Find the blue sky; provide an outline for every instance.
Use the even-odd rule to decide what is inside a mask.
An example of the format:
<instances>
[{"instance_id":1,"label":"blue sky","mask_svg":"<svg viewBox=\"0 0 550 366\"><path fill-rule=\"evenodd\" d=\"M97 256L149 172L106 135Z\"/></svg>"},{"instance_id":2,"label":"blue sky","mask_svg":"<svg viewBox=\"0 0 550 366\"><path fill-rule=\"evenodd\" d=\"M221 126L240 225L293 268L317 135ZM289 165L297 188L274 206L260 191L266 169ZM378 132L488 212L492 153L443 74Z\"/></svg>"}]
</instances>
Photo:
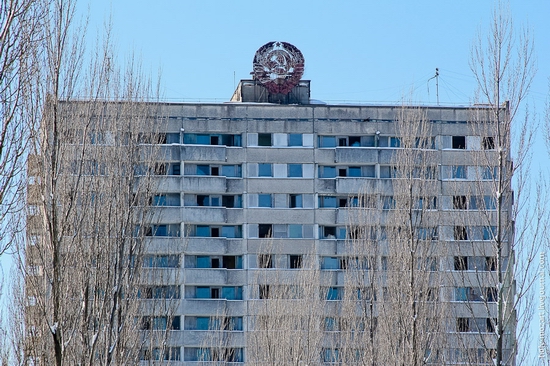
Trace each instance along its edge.
<instances>
[{"instance_id":1,"label":"blue sky","mask_svg":"<svg viewBox=\"0 0 550 366\"><path fill-rule=\"evenodd\" d=\"M123 56L133 50L142 60L145 71L153 75L162 70L162 98L173 101L208 100L224 101L230 98L236 81L250 77L254 53L263 44L276 40L291 42L303 52L306 61L304 79L312 80L312 98L328 101L395 102L405 96L418 102L436 103L436 80L427 81L435 74L436 66L440 70L439 93L441 104L467 104L476 88L469 67L470 47L478 31L488 30L494 1L467 0L457 1L342 1L304 0L269 2L236 0L231 2L211 0L160 0L156 2L117 0L94 0L89 3L90 34L103 31L105 19L112 15L113 33L119 54ZM514 0L510 5L517 29L526 24L532 28L536 44L539 71L532 90L532 102L542 109L547 93L550 74L550 2L546 0Z\"/></svg>"}]
</instances>

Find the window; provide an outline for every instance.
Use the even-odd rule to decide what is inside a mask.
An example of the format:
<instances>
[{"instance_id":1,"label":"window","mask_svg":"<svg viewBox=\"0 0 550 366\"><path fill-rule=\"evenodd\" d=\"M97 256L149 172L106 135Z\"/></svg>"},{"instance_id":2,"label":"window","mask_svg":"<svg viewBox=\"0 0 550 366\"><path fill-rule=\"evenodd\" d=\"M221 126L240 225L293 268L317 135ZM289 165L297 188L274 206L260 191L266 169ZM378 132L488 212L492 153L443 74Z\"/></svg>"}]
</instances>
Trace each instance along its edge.
<instances>
[{"instance_id":1,"label":"window","mask_svg":"<svg viewBox=\"0 0 550 366\"><path fill-rule=\"evenodd\" d=\"M337 206L336 204L337 200L335 196L318 196L318 202L319 208L336 208Z\"/></svg>"},{"instance_id":2,"label":"window","mask_svg":"<svg viewBox=\"0 0 550 366\"><path fill-rule=\"evenodd\" d=\"M303 198L302 194L290 194L289 197L289 208L302 208L303 206Z\"/></svg>"},{"instance_id":3,"label":"window","mask_svg":"<svg viewBox=\"0 0 550 366\"><path fill-rule=\"evenodd\" d=\"M178 193L168 193L166 194L158 194L153 196L152 199L152 205L155 206L180 206L180 194Z\"/></svg>"},{"instance_id":4,"label":"window","mask_svg":"<svg viewBox=\"0 0 550 366\"><path fill-rule=\"evenodd\" d=\"M454 240L468 240L467 228L463 226L456 226L455 225L453 235L454 233Z\"/></svg>"},{"instance_id":5,"label":"window","mask_svg":"<svg viewBox=\"0 0 550 366\"><path fill-rule=\"evenodd\" d=\"M390 178L394 178L398 177L398 171L396 167L392 166L380 166L380 178L384 178L385 179Z\"/></svg>"},{"instance_id":6,"label":"window","mask_svg":"<svg viewBox=\"0 0 550 366\"><path fill-rule=\"evenodd\" d=\"M171 319L165 316L157 317L148 316L144 316L141 320L141 330L181 330L180 316L175 316L171 317Z\"/></svg>"},{"instance_id":7,"label":"window","mask_svg":"<svg viewBox=\"0 0 550 366\"><path fill-rule=\"evenodd\" d=\"M390 140L389 145L390 147L394 147L396 148L401 147L401 139L398 137L390 137L389 140Z\"/></svg>"},{"instance_id":8,"label":"window","mask_svg":"<svg viewBox=\"0 0 550 366\"><path fill-rule=\"evenodd\" d=\"M451 166L451 177L454 179L466 179L467 173L466 175L467 168L466 170L466 166L461 165L457 165L455 166Z\"/></svg>"},{"instance_id":9,"label":"window","mask_svg":"<svg viewBox=\"0 0 550 366\"><path fill-rule=\"evenodd\" d=\"M319 136L319 147L322 148L331 148L336 147L336 137L334 136Z\"/></svg>"},{"instance_id":10,"label":"window","mask_svg":"<svg viewBox=\"0 0 550 366\"><path fill-rule=\"evenodd\" d=\"M271 133L259 133L258 136L258 146L272 146L272 137Z\"/></svg>"},{"instance_id":11,"label":"window","mask_svg":"<svg viewBox=\"0 0 550 366\"><path fill-rule=\"evenodd\" d=\"M328 270L335 270L340 269L340 261L338 257L322 257L321 260L321 269Z\"/></svg>"},{"instance_id":12,"label":"window","mask_svg":"<svg viewBox=\"0 0 550 366\"><path fill-rule=\"evenodd\" d=\"M215 145L236 146L240 147L242 144L241 135L225 134L200 134L186 133L184 136L184 143L187 144ZM173 142L179 143L179 134L177 134L178 140Z\"/></svg>"},{"instance_id":13,"label":"window","mask_svg":"<svg viewBox=\"0 0 550 366\"><path fill-rule=\"evenodd\" d=\"M463 271L468 270L468 257L466 256L455 256L454 259L454 270L459 271Z\"/></svg>"},{"instance_id":14,"label":"window","mask_svg":"<svg viewBox=\"0 0 550 366\"><path fill-rule=\"evenodd\" d=\"M497 262L496 257L485 257L485 268L483 268L487 271L496 271L497 269Z\"/></svg>"},{"instance_id":15,"label":"window","mask_svg":"<svg viewBox=\"0 0 550 366\"><path fill-rule=\"evenodd\" d=\"M258 165L258 176L261 177L272 177L272 164L268 163L261 163L259 164Z\"/></svg>"},{"instance_id":16,"label":"window","mask_svg":"<svg viewBox=\"0 0 550 366\"><path fill-rule=\"evenodd\" d=\"M456 331L459 332L469 332L470 330L470 319L468 318L457 318L456 321Z\"/></svg>"},{"instance_id":17,"label":"window","mask_svg":"<svg viewBox=\"0 0 550 366\"><path fill-rule=\"evenodd\" d=\"M382 196L383 205L383 209L386 210L396 209L396 204L395 200L393 196L384 196L383 198Z\"/></svg>"},{"instance_id":18,"label":"window","mask_svg":"<svg viewBox=\"0 0 550 366\"><path fill-rule=\"evenodd\" d=\"M273 268L273 265L272 258L271 254L261 254L259 255L258 256L258 268Z\"/></svg>"},{"instance_id":19,"label":"window","mask_svg":"<svg viewBox=\"0 0 550 366\"><path fill-rule=\"evenodd\" d=\"M162 224L160 225L154 225L146 227L144 232L145 236L168 237L180 237L180 224Z\"/></svg>"},{"instance_id":20,"label":"window","mask_svg":"<svg viewBox=\"0 0 550 366\"><path fill-rule=\"evenodd\" d=\"M321 178L335 178L336 176L336 167L332 166L319 166L319 172L318 177Z\"/></svg>"},{"instance_id":21,"label":"window","mask_svg":"<svg viewBox=\"0 0 550 366\"><path fill-rule=\"evenodd\" d=\"M270 286L268 285L259 285L259 299L267 299L269 298Z\"/></svg>"},{"instance_id":22,"label":"window","mask_svg":"<svg viewBox=\"0 0 550 366\"><path fill-rule=\"evenodd\" d=\"M336 227L326 226L321 226L320 229L321 239L336 239Z\"/></svg>"},{"instance_id":23,"label":"window","mask_svg":"<svg viewBox=\"0 0 550 366\"><path fill-rule=\"evenodd\" d=\"M360 167L354 166L356 167L349 167L348 170L348 176L351 177L361 177L362 175L361 171L361 167Z\"/></svg>"},{"instance_id":24,"label":"window","mask_svg":"<svg viewBox=\"0 0 550 366\"><path fill-rule=\"evenodd\" d=\"M483 240L494 240L495 237L497 233L497 229L496 226L487 226L483 227Z\"/></svg>"},{"instance_id":25,"label":"window","mask_svg":"<svg viewBox=\"0 0 550 366\"><path fill-rule=\"evenodd\" d=\"M288 237L291 238L301 238L303 237L302 230L302 225L300 224L289 224L288 227Z\"/></svg>"},{"instance_id":26,"label":"window","mask_svg":"<svg viewBox=\"0 0 550 366\"><path fill-rule=\"evenodd\" d=\"M140 350L139 356L141 361L180 361L181 357L180 348L178 347L167 347L163 348L159 348L147 349Z\"/></svg>"},{"instance_id":27,"label":"window","mask_svg":"<svg viewBox=\"0 0 550 366\"><path fill-rule=\"evenodd\" d=\"M324 349L322 352L323 358L323 362L330 363L338 363L340 362L339 351L338 349Z\"/></svg>"},{"instance_id":28,"label":"window","mask_svg":"<svg viewBox=\"0 0 550 366\"><path fill-rule=\"evenodd\" d=\"M495 142L494 137L490 136L486 137L483 137L482 142L482 149L485 150L494 150L495 148Z\"/></svg>"},{"instance_id":29,"label":"window","mask_svg":"<svg viewBox=\"0 0 550 366\"><path fill-rule=\"evenodd\" d=\"M288 137L288 146L303 146L303 138L302 134L289 134Z\"/></svg>"},{"instance_id":30,"label":"window","mask_svg":"<svg viewBox=\"0 0 550 366\"><path fill-rule=\"evenodd\" d=\"M272 237L273 233L273 229L272 224L259 224L258 227L258 234L259 238L267 238Z\"/></svg>"},{"instance_id":31,"label":"window","mask_svg":"<svg viewBox=\"0 0 550 366\"><path fill-rule=\"evenodd\" d=\"M332 301L333 300L341 300L342 298L342 288L338 287L329 287L327 290L326 296L326 300Z\"/></svg>"},{"instance_id":32,"label":"window","mask_svg":"<svg viewBox=\"0 0 550 366\"><path fill-rule=\"evenodd\" d=\"M290 255L289 258L290 259L289 268L294 269L302 268L302 255Z\"/></svg>"},{"instance_id":33,"label":"window","mask_svg":"<svg viewBox=\"0 0 550 366\"><path fill-rule=\"evenodd\" d=\"M348 136L349 146L354 147L360 147L361 145L361 136Z\"/></svg>"},{"instance_id":34,"label":"window","mask_svg":"<svg viewBox=\"0 0 550 366\"><path fill-rule=\"evenodd\" d=\"M235 177L239 178L242 177L242 170L241 165L222 165L221 168L221 175L227 177ZM216 174L211 174L214 175Z\"/></svg>"},{"instance_id":35,"label":"window","mask_svg":"<svg viewBox=\"0 0 550 366\"><path fill-rule=\"evenodd\" d=\"M180 295L179 286L144 286L139 289L138 294L138 298L147 299L179 299Z\"/></svg>"},{"instance_id":36,"label":"window","mask_svg":"<svg viewBox=\"0 0 550 366\"><path fill-rule=\"evenodd\" d=\"M452 148L455 149L465 149L466 147L466 140L465 136L452 136Z\"/></svg>"},{"instance_id":37,"label":"window","mask_svg":"<svg viewBox=\"0 0 550 366\"><path fill-rule=\"evenodd\" d=\"M270 194L259 194L258 197L258 206L261 207L272 207L272 195Z\"/></svg>"},{"instance_id":38,"label":"window","mask_svg":"<svg viewBox=\"0 0 550 366\"><path fill-rule=\"evenodd\" d=\"M482 174L482 179L485 180L493 180L498 179L498 167L483 167Z\"/></svg>"},{"instance_id":39,"label":"window","mask_svg":"<svg viewBox=\"0 0 550 366\"><path fill-rule=\"evenodd\" d=\"M167 255L144 255L142 265L143 267L158 268L175 268L179 267L179 263L180 257L179 255L171 255L165 254Z\"/></svg>"},{"instance_id":40,"label":"window","mask_svg":"<svg viewBox=\"0 0 550 366\"><path fill-rule=\"evenodd\" d=\"M243 362L243 348L206 348L184 347L184 361L193 362L212 362L212 364L219 364L215 362L217 362L225 364L225 362L230 363L238 363Z\"/></svg>"},{"instance_id":41,"label":"window","mask_svg":"<svg viewBox=\"0 0 550 366\"><path fill-rule=\"evenodd\" d=\"M467 208L467 197L465 196L453 196L453 208L456 210L466 210Z\"/></svg>"},{"instance_id":42,"label":"window","mask_svg":"<svg viewBox=\"0 0 550 366\"><path fill-rule=\"evenodd\" d=\"M492 196L483 196L484 205L486 210L495 210L496 208L496 198Z\"/></svg>"},{"instance_id":43,"label":"window","mask_svg":"<svg viewBox=\"0 0 550 366\"><path fill-rule=\"evenodd\" d=\"M302 177L302 164L288 164L287 167L288 171L287 172L287 176L290 177Z\"/></svg>"}]
</instances>

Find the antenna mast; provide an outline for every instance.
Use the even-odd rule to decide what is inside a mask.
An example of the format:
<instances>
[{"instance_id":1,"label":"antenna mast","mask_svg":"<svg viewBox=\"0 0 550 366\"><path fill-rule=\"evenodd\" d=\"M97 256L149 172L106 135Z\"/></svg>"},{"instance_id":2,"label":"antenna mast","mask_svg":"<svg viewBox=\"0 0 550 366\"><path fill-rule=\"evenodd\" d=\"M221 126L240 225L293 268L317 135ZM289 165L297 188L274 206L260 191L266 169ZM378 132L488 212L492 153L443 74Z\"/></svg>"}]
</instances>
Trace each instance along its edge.
<instances>
[{"instance_id":1,"label":"antenna mast","mask_svg":"<svg viewBox=\"0 0 550 366\"><path fill-rule=\"evenodd\" d=\"M428 94L429 92L429 81L435 78L436 80L436 92L437 104L439 107L439 85L438 81L439 77L439 70L440 69L436 68L435 74L433 78L428 79Z\"/></svg>"}]
</instances>

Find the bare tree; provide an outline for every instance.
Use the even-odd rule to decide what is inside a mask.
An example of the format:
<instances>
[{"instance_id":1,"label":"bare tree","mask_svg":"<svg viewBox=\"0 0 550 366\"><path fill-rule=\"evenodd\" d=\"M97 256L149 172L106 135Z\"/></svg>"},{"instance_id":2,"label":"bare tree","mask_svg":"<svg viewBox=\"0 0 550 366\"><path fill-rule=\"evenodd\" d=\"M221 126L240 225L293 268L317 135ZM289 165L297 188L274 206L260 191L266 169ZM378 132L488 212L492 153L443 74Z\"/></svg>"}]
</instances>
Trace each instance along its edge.
<instances>
[{"instance_id":1,"label":"bare tree","mask_svg":"<svg viewBox=\"0 0 550 366\"><path fill-rule=\"evenodd\" d=\"M17 230L17 225L12 225L17 218L13 214L21 210L22 206L21 194L25 184L24 177L25 164L32 116L29 112L29 95L32 91L29 86L35 67L33 54L40 51L41 33L46 13L45 1L31 0L1 0L0 5L0 226L3 238L0 244L0 255L7 250L12 242L8 234Z\"/></svg>"},{"instance_id":2,"label":"bare tree","mask_svg":"<svg viewBox=\"0 0 550 366\"><path fill-rule=\"evenodd\" d=\"M478 336L477 340L497 365L521 363L525 355L519 347L527 335L526 328L533 311L532 286L536 278L535 258L540 246L542 231L548 223L543 205L528 206L530 185L529 149L533 141L533 129L531 117L522 107L535 73L533 39L527 30L515 31L508 7L500 2L494 11L488 35L479 37L473 46L470 66L479 86L476 102L484 104L474 107L469 127L480 140L470 142L478 152L472 155L476 185L469 194L463 191L457 199L464 200L465 205L457 204L463 211L469 205L478 207L479 213L477 217L466 213L464 217L465 223L456 230L463 230L460 239L468 241L482 239L484 244L469 243L474 258L487 258L486 263L475 270L476 274L468 278L465 288L470 288L469 304L475 296L480 298L472 302L484 303L485 316L490 322L477 333L493 333L492 337ZM468 309L472 309L480 304L470 304Z\"/></svg>"},{"instance_id":3,"label":"bare tree","mask_svg":"<svg viewBox=\"0 0 550 366\"><path fill-rule=\"evenodd\" d=\"M142 263L147 235L154 229L152 211L147 208L151 203L155 167L160 139L157 120L160 112L147 102L151 95L149 84L132 60L122 72L117 68L108 33L103 47L97 49L88 68L83 67L84 53L82 35L73 23L76 4L72 1L59 0L52 3L44 35L47 41L45 53L34 55L41 64L33 83L36 114L41 116L32 144L32 153L28 165L29 186L28 190L27 237L21 263L25 284L25 302L23 306L26 327L21 346L25 362L38 362L46 364L135 364L139 359L143 341L139 331L140 298L166 300L176 296L176 291L167 286L143 285L141 281Z\"/></svg>"}]
</instances>

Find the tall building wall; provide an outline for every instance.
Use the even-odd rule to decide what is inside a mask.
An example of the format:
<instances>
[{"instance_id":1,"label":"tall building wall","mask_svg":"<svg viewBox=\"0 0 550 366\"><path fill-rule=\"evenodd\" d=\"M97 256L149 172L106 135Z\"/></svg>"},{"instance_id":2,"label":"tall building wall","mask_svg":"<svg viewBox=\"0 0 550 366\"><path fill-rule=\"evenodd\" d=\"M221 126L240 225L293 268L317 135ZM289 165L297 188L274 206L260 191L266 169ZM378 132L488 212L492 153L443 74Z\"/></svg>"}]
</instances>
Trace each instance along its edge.
<instances>
[{"instance_id":1,"label":"tall building wall","mask_svg":"<svg viewBox=\"0 0 550 366\"><path fill-rule=\"evenodd\" d=\"M314 255L321 273L334 275L333 287L344 286L341 262L349 253L349 234L345 234L354 214L353 201L361 191L373 199L371 214L364 219L368 225L380 225L380 217L386 209L385 200L393 195L395 152L400 149L398 122L403 110L400 106L304 105L271 105L248 103L220 104L165 104L160 113L167 121L166 162L179 168L159 178L158 192L172 198L171 207L159 207L158 225L173 227L174 237L151 237L150 253L179 254L182 266L173 269L175 283L180 287L181 299L173 314L181 315L181 330L172 332L170 344L181 349L181 359L192 364L205 353L198 348L207 348L212 336L204 319L221 315L238 319L230 340L224 347L234 348L233 361L247 361L247 340L253 329L250 310L254 304L265 300L266 284L272 286L283 276L291 276L298 270L305 255ZM483 320L496 311L495 297L483 302L470 293L480 275L486 277L488 289L493 287L492 252L483 213L474 209L468 215L471 228L457 220L459 214L464 216L461 197L484 197L492 194L489 182L482 182L485 168L475 156L494 153L472 122L472 110L462 107L430 107L423 109L433 138L432 152L436 160L435 208L437 221L430 224L437 229L431 240L442 243L434 269L448 275L437 288L438 298L449 304L451 317L447 323L447 332L453 348L460 349L468 335L458 334L473 331L476 306ZM470 233L467 239L456 232L463 229ZM269 265L263 263L267 252L271 253ZM476 261L485 263L485 268L473 266ZM471 348L476 353L476 345L472 334ZM461 302L477 302L470 306L462 306ZM472 246L462 244L465 240L476 243Z\"/></svg>"}]
</instances>

